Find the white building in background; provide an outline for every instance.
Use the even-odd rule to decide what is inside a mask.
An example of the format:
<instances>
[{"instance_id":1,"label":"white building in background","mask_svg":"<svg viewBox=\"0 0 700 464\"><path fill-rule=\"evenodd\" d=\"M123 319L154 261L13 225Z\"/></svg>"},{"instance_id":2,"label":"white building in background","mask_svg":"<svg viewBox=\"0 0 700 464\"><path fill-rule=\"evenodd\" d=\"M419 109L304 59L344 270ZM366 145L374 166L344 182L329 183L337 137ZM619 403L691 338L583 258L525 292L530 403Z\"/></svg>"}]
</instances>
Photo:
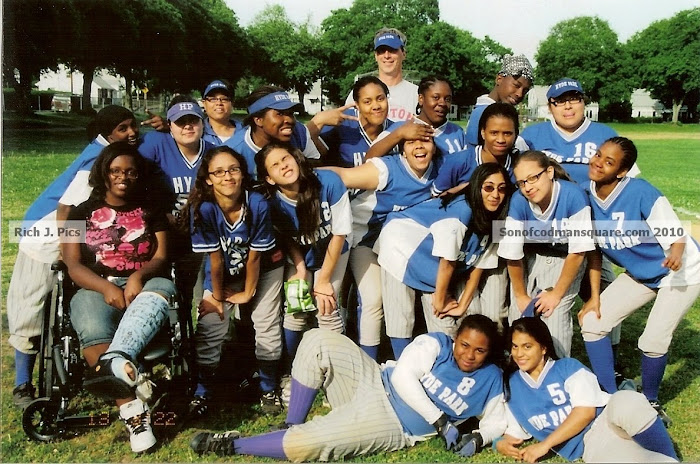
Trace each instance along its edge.
<instances>
[{"instance_id":1,"label":"white building in background","mask_svg":"<svg viewBox=\"0 0 700 464\"><path fill-rule=\"evenodd\" d=\"M105 70L100 70L95 73L91 87L90 97L93 106L98 107L109 104L116 104L121 105L124 95L125 82L123 78L111 75ZM51 90L71 95L75 95L82 96L83 78L83 74L77 71L72 71L68 69L63 65L59 65L58 71L47 71L43 72L37 85L38 90Z\"/></svg>"},{"instance_id":2,"label":"white building in background","mask_svg":"<svg viewBox=\"0 0 700 464\"><path fill-rule=\"evenodd\" d=\"M307 113L313 115L323 110L329 109L333 107L328 98L322 95L322 81L318 80L313 85L309 93L305 94L303 104ZM299 96L293 89L288 92L292 101L299 102Z\"/></svg>"},{"instance_id":3,"label":"white building in background","mask_svg":"<svg viewBox=\"0 0 700 464\"><path fill-rule=\"evenodd\" d=\"M632 112L631 116L634 118L639 117L661 117L665 111L665 106L658 100L654 99L650 96L650 92L645 89L636 89L631 96Z\"/></svg>"}]
</instances>

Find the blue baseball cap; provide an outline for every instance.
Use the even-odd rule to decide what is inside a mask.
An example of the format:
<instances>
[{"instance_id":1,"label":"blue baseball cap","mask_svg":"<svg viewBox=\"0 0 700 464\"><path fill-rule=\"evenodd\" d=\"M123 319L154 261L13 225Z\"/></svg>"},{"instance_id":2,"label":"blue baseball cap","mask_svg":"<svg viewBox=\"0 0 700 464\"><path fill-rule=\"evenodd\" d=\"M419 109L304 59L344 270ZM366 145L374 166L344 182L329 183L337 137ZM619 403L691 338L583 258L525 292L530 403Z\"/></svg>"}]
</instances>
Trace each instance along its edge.
<instances>
[{"instance_id":1,"label":"blue baseball cap","mask_svg":"<svg viewBox=\"0 0 700 464\"><path fill-rule=\"evenodd\" d=\"M273 92L262 97L251 104L248 108L248 114L255 114L262 110L266 109L287 110L295 107L303 111L303 105L297 102L293 102L287 92Z\"/></svg>"},{"instance_id":2,"label":"blue baseball cap","mask_svg":"<svg viewBox=\"0 0 700 464\"><path fill-rule=\"evenodd\" d=\"M201 109L198 104L193 102L185 101L186 102L177 103L170 108L167 112L167 119L170 121L176 121L184 116L189 115L193 115L203 119L204 117L203 113Z\"/></svg>"},{"instance_id":3,"label":"blue baseball cap","mask_svg":"<svg viewBox=\"0 0 700 464\"><path fill-rule=\"evenodd\" d=\"M393 49L400 49L404 47L404 43L401 39L398 34L391 32L386 32L376 37L374 41L374 49L376 50L382 46L386 46Z\"/></svg>"},{"instance_id":4,"label":"blue baseball cap","mask_svg":"<svg viewBox=\"0 0 700 464\"><path fill-rule=\"evenodd\" d=\"M233 95L230 87L227 84L220 80L215 80L208 84L203 93L203 97L206 97L211 91L217 90L226 93L229 97Z\"/></svg>"},{"instance_id":5,"label":"blue baseball cap","mask_svg":"<svg viewBox=\"0 0 700 464\"><path fill-rule=\"evenodd\" d=\"M547 99L557 98L565 93L570 92L577 92L583 94L585 94L581 85L579 81L569 78L562 78L550 86L546 94Z\"/></svg>"}]
</instances>

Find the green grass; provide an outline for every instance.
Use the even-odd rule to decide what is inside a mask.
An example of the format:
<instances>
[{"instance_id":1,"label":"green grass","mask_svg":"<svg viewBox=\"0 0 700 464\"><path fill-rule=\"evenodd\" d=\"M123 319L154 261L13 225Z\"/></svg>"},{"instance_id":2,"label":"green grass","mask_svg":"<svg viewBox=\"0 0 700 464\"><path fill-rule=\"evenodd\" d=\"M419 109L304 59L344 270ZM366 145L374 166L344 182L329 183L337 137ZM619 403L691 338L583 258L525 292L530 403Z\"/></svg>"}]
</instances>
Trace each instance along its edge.
<instances>
[{"instance_id":1,"label":"green grass","mask_svg":"<svg viewBox=\"0 0 700 464\"><path fill-rule=\"evenodd\" d=\"M133 460L144 462L213 462L221 460L213 456L197 457L189 450L188 442L196 430L209 428L221 431L235 428L247 435L264 432L269 425L280 422L284 416L264 417L257 408L227 402L204 421L194 422L179 431L171 430L162 441L162 446L152 454L135 458L129 450L128 436L122 424L116 423L105 429L93 429L74 437L47 444L30 442L21 429L20 414L10 405L14 366L11 349L7 341L7 329L3 328L1 345L1 376L0 462L129 462ZM2 293L6 294L17 248L16 244L8 243L8 220L21 218L31 202L75 157L86 144L84 133L79 130L56 130L57 125L70 125L77 122L65 115L52 115L52 127L30 131L14 130L5 132L2 162ZM640 136L637 142L640 153L639 164L645 176L668 196L672 204L690 211L700 211L700 147L696 137L697 127L654 124L652 128L642 125L617 125L616 131L634 138ZM700 302L696 302L678 328L671 347L669 363L660 396L674 422L670 432L684 461L700 461L700 379ZM455 455L444 451L439 439L433 439L407 450L358 458L355 462L455 462ZM639 378L638 353L635 342L641 333L649 310L648 306L630 317L623 325L622 357L628 376ZM86 396L76 399L75 412L108 411L115 413L114 408ZM504 462L509 461L487 449L473 458L471 462ZM580 337L575 336L573 350L575 356L587 362ZM233 457L225 460L240 462L259 462L265 459L245 457ZM327 412L318 404L312 413L321 414ZM545 462L563 462L558 458L550 456ZM684 217L700 222L690 213ZM2 315L5 328L7 320L4 310ZM661 134L644 138L649 134Z\"/></svg>"}]
</instances>

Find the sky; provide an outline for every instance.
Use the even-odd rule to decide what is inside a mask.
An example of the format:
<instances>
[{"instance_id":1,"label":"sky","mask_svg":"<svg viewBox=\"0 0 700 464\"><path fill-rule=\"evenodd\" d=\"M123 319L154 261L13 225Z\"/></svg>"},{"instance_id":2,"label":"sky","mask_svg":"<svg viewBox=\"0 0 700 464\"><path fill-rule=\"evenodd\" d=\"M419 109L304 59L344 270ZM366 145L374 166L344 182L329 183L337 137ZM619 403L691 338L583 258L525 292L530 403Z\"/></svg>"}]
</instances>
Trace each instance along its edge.
<instances>
[{"instance_id":1,"label":"sky","mask_svg":"<svg viewBox=\"0 0 700 464\"><path fill-rule=\"evenodd\" d=\"M636 32L643 30L653 21L671 17L677 12L699 6L697 0L439 0L441 20L468 31L481 40L486 34L503 45L510 48L517 54L523 53L535 64L534 57L539 43L547 37L552 27L560 21L586 15L593 15L605 20L618 35L620 41L624 42ZM225 0L237 15L240 24L245 27L268 5L277 4L284 6L291 20L297 22L303 22L308 18L312 24L319 25L334 9L349 8L353 0L261 0L254 2L247 0Z\"/></svg>"}]
</instances>

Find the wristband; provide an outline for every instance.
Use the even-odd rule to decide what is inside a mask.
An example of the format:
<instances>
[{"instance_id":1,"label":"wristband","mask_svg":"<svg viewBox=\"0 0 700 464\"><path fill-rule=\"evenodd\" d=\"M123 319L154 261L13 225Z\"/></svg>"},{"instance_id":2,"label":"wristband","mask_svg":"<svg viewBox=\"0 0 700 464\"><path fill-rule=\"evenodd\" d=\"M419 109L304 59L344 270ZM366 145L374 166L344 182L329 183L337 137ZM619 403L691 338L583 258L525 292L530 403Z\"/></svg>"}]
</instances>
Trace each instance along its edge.
<instances>
[{"instance_id":1,"label":"wristband","mask_svg":"<svg viewBox=\"0 0 700 464\"><path fill-rule=\"evenodd\" d=\"M226 302L226 299L220 299L216 298L212 293L212 297L215 301L223 303Z\"/></svg>"},{"instance_id":2,"label":"wristband","mask_svg":"<svg viewBox=\"0 0 700 464\"><path fill-rule=\"evenodd\" d=\"M497 443L503 440L505 438L502 436L497 438L492 441L492 449L495 451L497 451Z\"/></svg>"}]
</instances>

